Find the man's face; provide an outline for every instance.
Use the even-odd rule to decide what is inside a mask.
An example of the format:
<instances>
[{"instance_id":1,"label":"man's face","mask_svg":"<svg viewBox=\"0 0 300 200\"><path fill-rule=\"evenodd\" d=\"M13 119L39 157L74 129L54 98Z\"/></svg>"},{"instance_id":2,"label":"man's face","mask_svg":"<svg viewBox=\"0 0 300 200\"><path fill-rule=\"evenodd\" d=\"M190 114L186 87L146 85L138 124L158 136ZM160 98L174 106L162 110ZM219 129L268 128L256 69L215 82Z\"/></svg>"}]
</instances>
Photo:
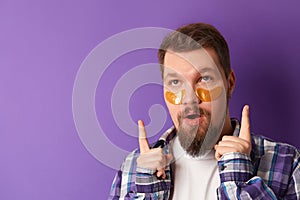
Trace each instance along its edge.
<instances>
[{"instance_id":1,"label":"man's face","mask_svg":"<svg viewBox=\"0 0 300 200\"><path fill-rule=\"evenodd\" d=\"M164 72L163 76L164 88L164 97L179 138L181 146L192 156L199 156L203 152L212 148L220 136L227 110L228 84L223 71L218 61L216 53L213 49L201 49L193 50L193 51L177 53L178 52L167 51L164 60Z\"/></svg>"}]
</instances>

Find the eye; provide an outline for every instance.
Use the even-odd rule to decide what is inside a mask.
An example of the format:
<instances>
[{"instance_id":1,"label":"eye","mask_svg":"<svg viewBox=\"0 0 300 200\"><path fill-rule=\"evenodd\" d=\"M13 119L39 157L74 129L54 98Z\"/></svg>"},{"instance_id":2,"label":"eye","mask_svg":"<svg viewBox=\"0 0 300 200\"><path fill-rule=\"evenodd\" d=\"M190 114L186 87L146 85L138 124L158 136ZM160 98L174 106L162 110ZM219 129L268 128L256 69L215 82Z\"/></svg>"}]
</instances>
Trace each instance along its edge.
<instances>
[{"instance_id":1,"label":"eye","mask_svg":"<svg viewBox=\"0 0 300 200\"><path fill-rule=\"evenodd\" d=\"M174 85L176 85L180 82L177 80L173 80L170 82Z\"/></svg>"},{"instance_id":2,"label":"eye","mask_svg":"<svg viewBox=\"0 0 300 200\"><path fill-rule=\"evenodd\" d=\"M171 86L178 86L180 84L179 80L175 79L173 80L171 80L170 83Z\"/></svg>"},{"instance_id":3,"label":"eye","mask_svg":"<svg viewBox=\"0 0 300 200\"><path fill-rule=\"evenodd\" d=\"M201 76L201 81L206 82L212 81L214 79L210 76L203 76L202 78Z\"/></svg>"}]
</instances>

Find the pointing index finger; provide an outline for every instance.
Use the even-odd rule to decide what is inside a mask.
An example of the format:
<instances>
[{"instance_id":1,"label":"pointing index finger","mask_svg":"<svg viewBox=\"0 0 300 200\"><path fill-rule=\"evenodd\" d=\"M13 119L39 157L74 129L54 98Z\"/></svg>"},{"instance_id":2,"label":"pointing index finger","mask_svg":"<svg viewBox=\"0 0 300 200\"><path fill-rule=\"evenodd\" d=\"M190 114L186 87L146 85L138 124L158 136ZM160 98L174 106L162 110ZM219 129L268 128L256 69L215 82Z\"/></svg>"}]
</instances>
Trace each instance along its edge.
<instances>
[{"instance_id":1,"label":"pointing index finger","mask_svg":"<svg viewBox=\"0 0 300 200\"><path fill-rule=\"evenodd\" d=\"M144 153L150 150L148 140L146 134L146 132L143 121L142 120L138 120L138 124L139 136L139 141L140 153Z\"/></svg>"},{"instance_id":2,"label":"pointing index finger","mask_svg":"<svg viewBox=\"0 0 300 200\"><path fill-rule=\"evenodd\" d=\"M242 112L241 124L240 135L239 133L239 138L243 139L249 142L251 142L250 126L249 109L249 105L245 105Z\"/></svg>"}]
</instances>

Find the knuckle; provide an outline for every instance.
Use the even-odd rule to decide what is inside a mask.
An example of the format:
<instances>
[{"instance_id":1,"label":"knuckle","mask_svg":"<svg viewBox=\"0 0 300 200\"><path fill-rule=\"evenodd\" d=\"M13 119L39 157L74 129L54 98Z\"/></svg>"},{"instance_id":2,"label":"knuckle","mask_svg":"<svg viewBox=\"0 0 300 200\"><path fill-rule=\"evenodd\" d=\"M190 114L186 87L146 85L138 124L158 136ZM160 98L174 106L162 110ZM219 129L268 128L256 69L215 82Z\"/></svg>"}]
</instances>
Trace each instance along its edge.
<instances>
[{"instance_id":1,"label":"knuckle","mask_svg":"<svg viewBox=\"0 0 300 200\"><path fill-rule=\"evenodd\" d=\"M142 158L140 157L142 156L138 156L137 161L138 164L141 163Z\"/></svg>"},{"instance_id":2,"label":"knuckle","mask_svg":"<svg viewBox=\"0 0 300 200\"><path fill-rule=\"evenodd\" d=\"M245 149L243 145L241 144L239 144L237 150L237 152L242 152L240 153L244 152L244 148Z\"/></svg>"},{"instance_id":3,"label":"knuckle","mask_svg":"<svg viewBox=\"0 0 300 200\"><path fill-rule=\"evenodd\" d=\"M155 167L158 168L159 168L161 164L160 165L160 161L156 161L155 163Z\"/></svg>"},{"instance_id":4,"label":"knuckle","mask_svg":"<svg viewBox=\"0 0 300 200\"><path fill-rule=\"evenodd\" d=\"M161 148L157 148L159 153L162 154L163 154L163 149Z\"/></svg>"},{"instance_id":5,"label":"knuckle","mask_svg":"<svg viewBox=\"0 0 300 200\"><path fill-rule=\"evenodd\" d=\"M157 161L160 166L163 162L163 159L161 157L158 161L157 159Z\"/></svg>"},{"instance_id":6,"label":"knuckle","mask_svg":"<svg viewBox=\"0 0 300 200\"><path fill-rule=\"evenodd\" d=\"M145 161L145 158L140 156L140 157L137 158L137 165L140 166L146 166L147 164L146 165L147 161L146 159Z\"/></svg>"},{"instance_id":7,"label":"knuckle","mask_svg":"<svg viewBox=\"0 0 300 200\"><path fill-rule=\"evenodd\" d=\"M245 146L246 149L249 149L250 148L250 144L248 143L246 143Z\"/></svg>"},{"instance_id":8,"label":"knuckle","mask_svg":"<svg viewBox=\"0 0 300 200\"><path fill-rule=\"evenodd\" d=\"M162 155L163 153L163 152L162 148L155 148L150 150L152 151L152 152L158 155Z\"/></svg>"},{"instance_id":9,"label":"knuckle","mask_svg":"<svg viewBox=\"0 0 300 200\"><path fill-rule=\"evenodd\" d=\"M229 137L225 135L224 135L222 138L222 140L225 140Z\"/></svg>"},{"instance_id":10,"label":"knuckle","mask_svg":"<svg viewBox=\"0 0 300 200\"><path fill-rule=\"evenodd\" d=\"M251 146L251 144L249 142L245 141L243 142L243 146L245 149L249 149Z\"/></svg>"}]
</instances>

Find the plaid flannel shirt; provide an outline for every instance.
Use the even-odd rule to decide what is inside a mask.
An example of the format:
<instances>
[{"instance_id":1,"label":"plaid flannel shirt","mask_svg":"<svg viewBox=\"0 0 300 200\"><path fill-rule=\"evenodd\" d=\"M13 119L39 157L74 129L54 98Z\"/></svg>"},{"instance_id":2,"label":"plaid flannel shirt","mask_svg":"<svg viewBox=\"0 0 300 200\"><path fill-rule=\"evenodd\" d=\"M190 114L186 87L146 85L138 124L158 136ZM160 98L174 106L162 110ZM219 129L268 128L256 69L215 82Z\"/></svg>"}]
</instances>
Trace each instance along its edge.
<instances>
[{"instance_id":1,"label":"plaid flannel shirt","mask_svg":"<svg viewBox=\"0 0 300 200\"><path fill-rule=\"evenodd\" d=\"M282 143L276 143L265 137L251 134L252 148L250 156L236 152L224 154L218 162L219 173L220 177L220 185L216 191L218 199L282 199L289 199L293 200L300 199L300 155L298 150L294 147L290 145ZM166 172L167 178L163 180L157 178L151 170L145 169L137 168L136 164L136 160L139 154L139 150L137 149L128 155L123 163L121 168L117 173L113 182L110 194L109 199L146 199L163 200L171 198L172 188L171 166L166 167ZM162 137L166 142L167 146L174 137L175 131L168 130ZM236 126L233 135L239 136L240 124L238 120L232 119L232 124Z\"/></svg>"}]
</instances>

